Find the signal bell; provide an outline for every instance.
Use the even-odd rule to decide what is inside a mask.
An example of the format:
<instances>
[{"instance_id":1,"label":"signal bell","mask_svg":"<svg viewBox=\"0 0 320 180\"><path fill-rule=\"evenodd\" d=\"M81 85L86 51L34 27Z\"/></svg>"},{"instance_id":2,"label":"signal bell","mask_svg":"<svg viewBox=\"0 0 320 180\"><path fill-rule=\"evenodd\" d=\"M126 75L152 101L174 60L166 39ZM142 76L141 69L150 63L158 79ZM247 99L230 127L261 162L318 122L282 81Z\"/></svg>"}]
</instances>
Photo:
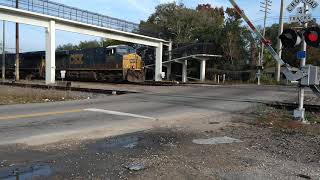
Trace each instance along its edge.
<instances>
[{"instance_id":1,"label":"signal bell","mask_svg":"<svg viewBox=\"0 0 320 180\"><path fill-rule=\"evenodd\" d=\"M319 48L320 48L320 28L318 27L309 27L311 28L307 28L304 33L304 37L307 44L308 45L312 47Z\"/></svg>"},{"instance_id":2,"label":"signal bell","mask_svg":"<svg viewBox=\"0 0 320 180\"><path fill-rule=\"evenodd\" d=\"M282 34L279 37L281 41L284 48L293 48L299 45L302 41L302 35L298 32L292 29L288 29L284 30Z\"/></svg>"}]
</instances>

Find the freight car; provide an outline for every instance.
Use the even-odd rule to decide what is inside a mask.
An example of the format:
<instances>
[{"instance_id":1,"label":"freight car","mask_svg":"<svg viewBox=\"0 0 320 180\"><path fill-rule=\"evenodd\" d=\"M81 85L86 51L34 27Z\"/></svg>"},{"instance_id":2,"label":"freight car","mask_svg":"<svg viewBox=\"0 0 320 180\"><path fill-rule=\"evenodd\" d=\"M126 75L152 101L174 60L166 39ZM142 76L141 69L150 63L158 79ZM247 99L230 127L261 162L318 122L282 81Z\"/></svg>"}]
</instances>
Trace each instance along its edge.
<instances>
[{"instance_id":1,"label":"freight car","mask_svg":"<svg viewBox=\"0 0 320 180\"><path fill-rule=\"evenodd\" d=\"M126 45L119 45L115 46L110 46L106 48L97 48L78 50L74 50L60 51L56 52L56 75L59 80L60 76L60 70L66 70L66 79L69 80L103 81L112 82L119 82L123 81L136 82L142 82L145 80L145 76L142 59L136 52L134 48ZM45 51L40 51L38 52L20 53L20 76L23 78L45 78ZM14 77L15 54L8 54L6 57L6 73L8 77Z\"/></svg>"}]
</instances>

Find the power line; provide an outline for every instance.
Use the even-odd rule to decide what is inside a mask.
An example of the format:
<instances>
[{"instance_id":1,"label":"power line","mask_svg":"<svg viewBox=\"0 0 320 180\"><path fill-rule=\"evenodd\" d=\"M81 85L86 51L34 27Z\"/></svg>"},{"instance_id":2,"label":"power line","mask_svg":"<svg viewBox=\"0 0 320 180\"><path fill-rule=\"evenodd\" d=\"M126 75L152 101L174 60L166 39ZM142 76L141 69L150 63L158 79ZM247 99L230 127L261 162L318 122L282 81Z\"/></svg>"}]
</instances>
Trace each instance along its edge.
<instances>
[{"instance_id":1,"label":"power line","mask_svg":"<svg viewBox=\"0 0 320 180\"><path fill-rule=\"evenodd\" d=\"M270 0L262 0L264 1L260 2L260 7L263 9L259 11L265 12L264 13L264 19L263 34L263 38L265 37L266 31L266 27L267 15L270 14L271 9L268 7L272 7L271 6L272 1ZM264 44L265 43L261 42L261 52L259 60L258 66L261 67L263 66L264 50ZM258 85L260 85L261 69L263 68L257 68L259 69L258 72Z\"/></svg>"}]
</instances>

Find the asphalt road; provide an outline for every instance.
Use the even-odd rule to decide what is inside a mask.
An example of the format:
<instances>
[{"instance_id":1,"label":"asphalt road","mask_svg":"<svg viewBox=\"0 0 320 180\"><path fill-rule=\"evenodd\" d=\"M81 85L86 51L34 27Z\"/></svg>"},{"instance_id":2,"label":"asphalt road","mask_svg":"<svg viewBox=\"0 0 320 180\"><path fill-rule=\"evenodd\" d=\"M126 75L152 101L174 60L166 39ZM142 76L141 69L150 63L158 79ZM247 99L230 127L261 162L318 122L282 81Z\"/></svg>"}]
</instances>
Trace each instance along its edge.
<instances>
[{"instance_id":1,"label":"asphalt road","mask_svg":"<svg viewBox=\"0 0 320 180\"><path fill-rule=\"evenodd\" d=\"M50 143L68 139L85 139L102 137L145 130L153 127L158 123L164 121L169 121L176 119L190 118L195 121L200 118L209 114L217 115L217 118L236 114L251 108L257 106L257 102L266 101L296 101L297 92L295 88L279 87L235 86L203 86L199 87L195 86L171 87L145 87L125 85L118 86L114 85L98 85L101 87L115 89L133 90L140 93L129 94L118 96L105 96L95 99L76 101L47 103L45 104L34 104L18 105L0 106L0 145L18 143L24 143L30 145L36 145Z\"/></svg>"}]
</instances>

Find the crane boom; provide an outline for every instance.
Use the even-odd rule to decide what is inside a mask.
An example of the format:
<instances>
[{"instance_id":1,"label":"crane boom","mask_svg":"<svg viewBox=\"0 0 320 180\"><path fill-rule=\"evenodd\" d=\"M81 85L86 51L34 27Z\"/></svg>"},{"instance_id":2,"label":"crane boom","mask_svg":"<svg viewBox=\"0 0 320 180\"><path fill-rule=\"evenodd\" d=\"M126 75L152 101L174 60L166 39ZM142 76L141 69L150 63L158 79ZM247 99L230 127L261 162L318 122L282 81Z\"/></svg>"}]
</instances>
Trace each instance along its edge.
<instances>
[{"instance_id":1,"label":"crane boom","mask_svg":"<svg viewBox=\"0 0 320 180\"><path fill-rule=\"evenodd\" d=\"M301 79L306 76L301 70L300 72L300 70L295 73L293 73L291 69L292 69L290 65L284 62L268 42L261 34L249 19L246 15L240 8L234 0L229 0L230 2L236 10L239 15L243 18L250 28L255 34L260 41L266 46L266 48L272 56L280 65L284 67L283 69L282 67L282 72L286 77L288 80L292 81L296 81Z\"/></svg>"}]
</instances>

